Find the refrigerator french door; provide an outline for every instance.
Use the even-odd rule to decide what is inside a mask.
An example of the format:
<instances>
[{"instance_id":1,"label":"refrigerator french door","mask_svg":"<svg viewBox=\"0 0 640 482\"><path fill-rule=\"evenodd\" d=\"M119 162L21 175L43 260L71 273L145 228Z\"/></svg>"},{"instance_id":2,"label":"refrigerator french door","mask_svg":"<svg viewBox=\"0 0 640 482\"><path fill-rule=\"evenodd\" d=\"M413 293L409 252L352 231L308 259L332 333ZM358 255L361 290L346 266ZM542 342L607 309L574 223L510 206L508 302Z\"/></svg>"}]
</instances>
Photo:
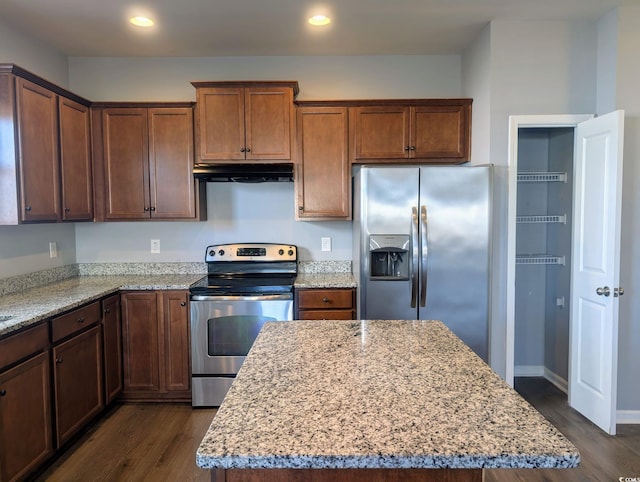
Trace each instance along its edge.
<instances>
[{"instance_id":1,"label":"refrigerator french door","mask_svg":"<svg viewBox=\"0 0 640 482\"><path fill-rule=\"evenodd\" d=\"M488 354L489 276L491 166L462 167L458 166L362 166L354 175L354 263L359 284L358 299L358 318L366 319L440 320L487 362Z\"/></svg>"}]
</instances>

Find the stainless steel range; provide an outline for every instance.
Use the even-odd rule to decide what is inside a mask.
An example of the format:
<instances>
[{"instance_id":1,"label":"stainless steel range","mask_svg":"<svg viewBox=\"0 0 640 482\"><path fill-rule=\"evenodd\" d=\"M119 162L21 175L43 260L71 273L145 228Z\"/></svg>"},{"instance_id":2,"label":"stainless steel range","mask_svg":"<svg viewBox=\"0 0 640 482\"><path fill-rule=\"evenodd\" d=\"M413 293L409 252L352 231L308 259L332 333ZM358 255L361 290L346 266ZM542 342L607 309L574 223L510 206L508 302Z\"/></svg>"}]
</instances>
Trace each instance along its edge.
<instances>
[{"instance_id":1,"label":"stainless steel range","mask_svg":"<svg viewBox=\"0 0 640 482\"><path fill-rule=\"evenodd\" d=\"M297 272L297 247L292 245L253 243L249 244L225 244L208 246L205 257L208 267L208 275L190 288L192 373L192 406L219 406L224 398L264 322L269 321L285 321L293 319L293 285Z\"/></svg>"}]
</instances>

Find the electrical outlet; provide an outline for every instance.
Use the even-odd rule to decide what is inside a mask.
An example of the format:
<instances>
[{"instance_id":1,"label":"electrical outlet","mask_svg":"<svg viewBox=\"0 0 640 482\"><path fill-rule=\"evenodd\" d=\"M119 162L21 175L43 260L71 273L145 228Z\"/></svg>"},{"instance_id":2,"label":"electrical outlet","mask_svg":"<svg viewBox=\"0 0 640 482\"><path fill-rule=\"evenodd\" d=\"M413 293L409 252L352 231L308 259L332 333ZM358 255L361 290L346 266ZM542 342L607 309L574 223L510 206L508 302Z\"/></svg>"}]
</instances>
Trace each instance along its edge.
<instances>
[{"instance_id":1,"label":"electrical outlet","mask_svg":"<svg viewBox=\"0 0 640 482\"><path fill-rule=\"evenodd\" d=\"M329 237L322 237L321 240L321 251L329 252L332 250L331 243L331 238Z\"/></svg>"},{"instance_id":2,"label":"electrical outlet","mask_svg":"<svg viewBox=\"0 0 640 482\"><path fill-rule=\"evenodd\" d=\"M49 242L49 248L50 258L55 258L58 256L57 249L57 244L54 240L54 242Z\"/></svg>"},{"instance_id":3,"label":"electrical outlet","mask_svg":"<svg viewBox=\"0 0 640 482\"><path fill-rule=\"evenodd\" d=\"M151 239L150 252L155 254L160 253L160 240L158 239Z\"/></svg>"}]
</instances>

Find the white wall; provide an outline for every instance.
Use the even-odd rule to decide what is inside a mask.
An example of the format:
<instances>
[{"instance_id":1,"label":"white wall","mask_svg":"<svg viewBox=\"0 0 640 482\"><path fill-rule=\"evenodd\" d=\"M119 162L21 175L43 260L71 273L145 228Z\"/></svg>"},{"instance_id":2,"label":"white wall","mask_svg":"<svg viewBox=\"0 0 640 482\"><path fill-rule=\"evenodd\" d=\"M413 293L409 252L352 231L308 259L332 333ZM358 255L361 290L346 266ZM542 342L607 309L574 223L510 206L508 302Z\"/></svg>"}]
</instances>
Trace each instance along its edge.
<instances>
[{"instance_id":1,"label":"white wall","mask_svg":"<svg viewBox=\"0 0 640 482\"><path fill-rule=\"evenodd\" d=\"M300 87L299 99L418 98L461 96L461 56L445 56L312 57L163 58L70 58L70 83L73 91L92 100L139 100L195 100L195 90L190 82L196 80L298 80ZM131 261L202 261L207 244L223 242L292 242L300 247L300 260L351 260L351 222L298 222L294 220L293 184L238 185L213 183L208 185L208 221L203 223L113 223L77 226L78 262ZM324 253L320 250L320 236L332 237L333 251ZM149 254L150 238L161 239L161 252L158 256Z\"/></svg>"},{"instance_id":2,"label":"white wall","mask_svg":"<svg viewBox=\"0 0 640 482\"><path fill-rule=\"evenodd\" d=\"M55 225L45 225L15 226L0 226L0 279L13 276L75 263L75 233L73 224ZM65 88L68 83L68 66L66 56L47 45L23 33L0 18L0 62L14 63ZM49 241L56 241L58 245L58 258L49 258Z\"/></svg>"}]
</instances>

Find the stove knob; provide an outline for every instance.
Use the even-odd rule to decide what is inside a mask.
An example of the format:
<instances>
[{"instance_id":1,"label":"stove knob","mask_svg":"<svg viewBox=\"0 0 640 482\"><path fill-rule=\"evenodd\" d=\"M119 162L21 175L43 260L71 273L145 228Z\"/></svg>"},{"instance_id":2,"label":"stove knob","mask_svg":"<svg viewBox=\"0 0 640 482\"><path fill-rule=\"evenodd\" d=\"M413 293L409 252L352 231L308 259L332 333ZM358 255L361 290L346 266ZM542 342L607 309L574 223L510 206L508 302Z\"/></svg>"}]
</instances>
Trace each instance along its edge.
<instances>
[{"instance_id":1,"label":"stove knob","mask_svg":"<svg viewBox=\"0 0 640 482\"><path fill-rule=\"evenodd\" d=\"M211 257L215 256L215 250L210 250L208 254L210 255L208 256L213 256Z\"/></svg>"},{"instance_id":2,"label":"stove knob","mask_svg":"<svg viewBox=\"0 0 640 482\"><path fill-rule=\"evenodd\" d=\"M222 256L225 254L225 251L221 249L218 251L218 253L221 257Z\"/></svg>"},{"instance_id":3,"label":"stove knob","mask_svg":"<svg viewBox=\"0 0 640 482\"><path fill-rule=\"evenodd\" d=\"M290 256L293 256L294 252L291 248L288 252L289 257Z\"/></svg>"},{"instance_id":4,"label":"stove knob","mask_svg":"<svg viewBox=\"0 0 640 482\"><path fill-rule=\"evenodd\" d=\"M284 251L283 249L279 249L278 254L282 256L283 254L284 256Z\"/></svg>"}]
</instances>

